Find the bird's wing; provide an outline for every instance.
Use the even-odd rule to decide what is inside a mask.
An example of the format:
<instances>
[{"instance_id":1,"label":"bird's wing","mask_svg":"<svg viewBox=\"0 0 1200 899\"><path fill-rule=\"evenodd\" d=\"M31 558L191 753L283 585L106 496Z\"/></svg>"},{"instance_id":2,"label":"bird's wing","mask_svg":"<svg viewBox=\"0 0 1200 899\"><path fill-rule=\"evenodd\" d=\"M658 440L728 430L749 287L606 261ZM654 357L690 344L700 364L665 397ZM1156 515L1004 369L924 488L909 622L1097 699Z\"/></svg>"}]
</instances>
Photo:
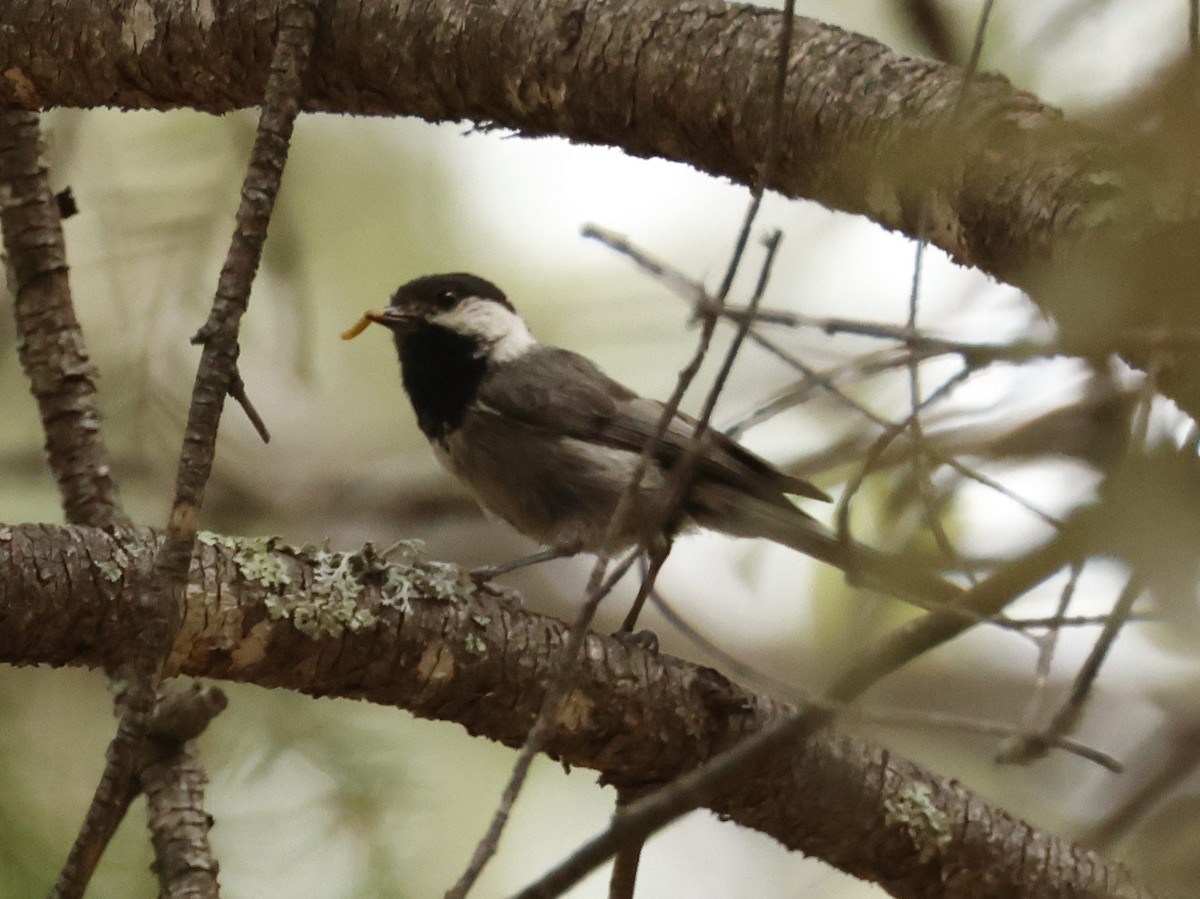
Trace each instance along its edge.
<instances>
[{"instance_id":1,"label":"bird's wing","mask_svg":"<svg viewBox=\"0 0 1200 899\"><path fill-rule=\"evenodd\" d=\"M641 397L604 374L593 362L575 353L552 347L536 347L522 356L519 365L507 364L495 367L482 382L477 399L482 410L490 409L544 431L639 453L655 432L664 407L662 403ZM726 483L773 502L786 493L827 501L830 497L807 481L788 475L719 432L709 430L704 438L706 445L697 469L698 475ZM674 414L657 452L665 466L674 463L692 443L695 420L681 413Z\"/></svg>"}]
</instances>

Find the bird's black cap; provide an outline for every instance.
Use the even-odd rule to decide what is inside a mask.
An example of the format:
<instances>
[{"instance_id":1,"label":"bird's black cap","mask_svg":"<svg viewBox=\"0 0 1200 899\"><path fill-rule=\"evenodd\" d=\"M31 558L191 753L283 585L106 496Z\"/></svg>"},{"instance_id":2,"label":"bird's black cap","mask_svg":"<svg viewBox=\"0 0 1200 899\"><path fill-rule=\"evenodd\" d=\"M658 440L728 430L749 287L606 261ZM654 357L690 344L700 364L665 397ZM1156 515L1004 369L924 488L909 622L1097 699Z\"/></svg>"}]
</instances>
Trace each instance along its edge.
<instances>
[{"instance_id":1,"label":"bird's black cap","mask_svg":"<svg viewBox=\"0 0 1200 899\"><path fill-rule=\"evenodd\" d=\"M492 282L472 274L459 272L424 276L410 281L398 288L391 300L391 306L405 308L434 307L452 297L457 300L467 297L477 297L492 300L511 310L513 306L502 291Z\"/></svg>"}]
</instances>

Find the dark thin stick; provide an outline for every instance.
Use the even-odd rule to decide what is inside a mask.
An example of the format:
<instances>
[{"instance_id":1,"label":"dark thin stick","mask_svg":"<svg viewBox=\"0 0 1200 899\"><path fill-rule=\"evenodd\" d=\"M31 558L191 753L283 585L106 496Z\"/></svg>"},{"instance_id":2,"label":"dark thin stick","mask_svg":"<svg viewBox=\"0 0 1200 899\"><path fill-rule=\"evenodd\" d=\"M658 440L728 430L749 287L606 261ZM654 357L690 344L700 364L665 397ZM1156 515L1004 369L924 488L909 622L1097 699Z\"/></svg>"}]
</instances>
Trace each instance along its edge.
<instances>
[{"instance_id":1,"label":"dark thin stick","mask_svg":"<svg viewBox=\"0 0 1200 899\"><path fill-rule=\"evenodd\" d=\"M841 319L819 319L793 313L776 313L781 324L812 324L825 330L827 322L835 330L843 327L881 330L877 336L906 341L917 347L929 342L929 356L945 354L961 355L968 366L977 369L1012 354L1010 362L1048 355L1062 355L1061 348L1041 344L987 345L961 343L910 333L908 329ZM765 407L727 430L728 436L735 436L767 416L798 404L808 397L807 389L818 387L885 430L895 424L883 418L839 388L834 377L848 366L842 365L823 373L814 369L752 328L748 338L800 373L803 379L790 397L781 397L775 406ZM695 307L714 304L703 287L676 269L642 251L623 236L590 223L583 230L584 237L598 241L631 259L637 266L661 279L672 290ZM1005 497L1057 529L1063 525L1061 519L1047 513L995 480L930 445L926 448L932 458ZM748 313L745 307L725 307L724 316L738 322ZM861 358L854 363L855 369L863 373L875 373ZM907 363L907 358L890 358L883 370ZM760 311L757 317L760 322L768 320L773 313Z\"/></svg>"},{"instance_id":2,"label":"dark thin stick","mask_svg":"<svg viewBox=\"0 0 1200 899\"><path fill-rule=\"evenodd\" d=\"M635 550L619 563L611 574L593 590L568 631L567 639L557 657L540 710L513 765L510 775L487 830L476 846L468 866L455 884L446 894L447 899L465 896L497 849L499 842L534 759L543 747L552 727L553 717L570 687L576 660L598 606L638 558L639 553ZM599 571L603 574L603 567L599 563L593 568L592 577Z\"/></svg>"},{"instance_id":3,"label":"dark thin stick","mask_svg":"<svg viewBox=\"0 0 1200 899\"><path fill-rule=\"evenodd\" d=\"M967 85L978 71L980 61L987 28L994 4L994 0L984 0L976 29L972 48L967 67L967 76L963 84L963 94ZM960 104L963 98L960 93Z\"/></svg>"},{"instance_id":4,"label":"dark thin stick","mask_svg":"<svg viewBox=\"0 0 1200 899\"><path fill-rule=\"evenodd\" d=\"M940 551L964 570L973 584L976 580L975 573L967 566L945 531L938 513L935 493L929 469L926 463L926 443L920 413L922 407L919 363L915 356L910 359L908 366L911 413L907 421L907 429L912 435L914 450L911 461L912 469L925 510L926 523ZM921 280L927 244L925 237L928 225L927 205L923 201L919 211L918 233L909 300L907 330L916 333ZM966 73L951 113L951 119L957 119L960 110L977 69L993 0L985 0L978 25ZM870 468L864 467L863 477Z\"/></svg>"},{"instance_id":5,"label":"dark thin stick","mask_svg":"<svg viewBox=\"0 0 1200 899\"><path fill-rule=\"evenodd\" d=\"M1200 330L1184 328L1172 330L1155 327L1130 327L1090 344L1072 344L1069 348L1053 341L1021 340L1009 343L976 343L914 330L904 326L865 320L810 315L781 309L768 308L759 310L757 317L759 324L811 328L829 335L843 334L881 340L893 340L907 345L914 354L922 359L942 355L961 355L963 359L980 368L999 362L1017 362L1068 355L1093 357L1126 350L1168 348L1183 352L1194 352L1200 348ZM726 307L722 315L737 321L747 313L743 306ZM588 235L608 244L610 232L590 226L594 233ZM626 253L624 246L615 244L614 249Z\"/></svg>"},{"instance_id":6,"label":"dark thin stick","mask_svg":"<svg viewBox=\"0 0 1200 899\"><path fill-rule=\"evenodd\" d=\"M907 710L897 711L867 710L850 710L846 714L849 719L893 727L916 728L926 728L934 730L956 730L961 732L1010 738L1023 736L1011 723L995 721L945 713ZM1061 750L1102 767L1113 773L1123 773L1124 765L1109 753L1060 735L1053 737L1046 735L1047 747Z\"/></svg>"},{"instance_id":7,"label":"dark thin stick","mask_svg":"<svg viewBox=\"0 0 1200 899\"><path fill-rule=\"evenodd\" d=\"M610 878L609 891L609 899L633 899L636 887L637 874L644 841L635 841L621 848L616 854ZM616 816L622 814L624 809L644 792L619 788L616 805Z\"/></svg>"},{"instance_id":8,"label":"dark thin stick","mask_svg":"<svg viewBox=\"0 0 1200 899\"><path fill-rule=\"evenodd\" d=\"M228 395L238 402L263 443L266 444L270 442L270 434L263 420L255 407L247 395L244 382L239 372L235 369L232 382L228 391Z\"/></svg>"},{"instance_id":9,"label":"dark thin stick","mask_svg":"<svg viewBox=\"0 0 1200 899\"><path fill-rule=\"evenodd\" d=\"M616 815L604 833L584 844L570 857L516 895L516 899L549 899L560 895L625 846L638 843L660 828L696 807L733 773L816 730L832 719L832 713L810 706L794 715L773 724L753 737L744 740L695 769L673 780L669 785L630 805L623 814Z\"/></svg>"},{"instance_id":10,"label":"dark thin stick","mask_svg":"<svg viewBox=\"0 0 1200 899\"><path fill-rule=\"evenodd\" d=\"M632 510L633 499L645 476L652 458L677 410L685 391L698 372L708 351L718 318L739 268L762 199L763 187L773 170L781 150L779 136L794 21L794 0L786 0L779 50L778 82L773 100L773 114L759 184L755 188L735 244L734 251L715 301L716 311L705 317L697 349L688 365L680 372L674 392L665 405L654 434L644 449L629 483L618 502L606 533L605 546L618 533ZM446 895L446 899L463 899L495 851L509 811L501 804L487 834L477 847L470 865L456 884ZM528 763L519 772L524 756L530 759L540 749L559 700L550 698L558 691L551 688L521 752L505 793L515 801L528 768ZM586 630L599 600L596 596L608 561L607 553L600 553L589 580L586 610L573 626L573 630ZM562 669L556 677L566 683L583 638L581 634L564 647ZM704 425L700 424L693 436L693 452L697 452ZM647 593L654 585L650 583L642 586ZM688 467L682 463L678 468L682 471Z\"/></svg>"},{"instance_id":11,"label":"dark thin stick","mask_svg":"<svg viewBox=\"0 0 1200 899\"><path fill-rule=\"evenodd\" d=\"M646 553L649 557L649 563L644 569L640 586L634 601L619 629L619 633L632 634L646 600L653 590L656 579L670 552L672 544L668 541L664 541L664 545L660 547L653 547Z\"/></svg>"},{"instance_id":12,"label":"dark thin stick","mask_svg":"<svg viewBox=\"0 0 1200 899\"><path fill-rule=\"evenodd\" d=\"M1002 746L996 757L997 762L1023 764L1043 756L1048 745L1047 734L1035 732L1035 724L1040 716L1046 696L1053 660L1062 626L1083 570L1082 563L1071 566L1069 579L1060 594L1056 612L1043 635L1035 639L1038 655L1033 686L1021 718L1019 735Z\"/></svg>"},{"instance_id":13,"label":"dark thin stick","mask_svg":"<svg viewBox=\"0 0 1200 899\"><path fill-rule=\"evenodd\" d=\"M459 879L446 894L446 899L464 899L496 850L513 805L522 788L532 761L544 745L554 715L569 685L569 677L588 628L602 597L603 579L609 560L608 553L600 553L589 578L586 601L572 626L550 686L546 692L541 709L519 753L499 804L486 832L477 845L470 862ZM705 318L696 351L679 375L674 389L667 401L654 433L642 452L628 485L618 501L602 544L609 545L632 510L633 499L644 478L655 450L659 446L687 388L701 367L715 329L716 315ZM739 263L758 204L752 202L735 246L731 270ZM732 285L733 275L728 273L723 283L726 290ZM630 566L639 551L635 551L627 561Z\"/></svg>"},{"instance_id":14,"label":"dark thin stick","mask_svg":"<svg viewBox=\"0 0 1200 899\"><path fill-rule=\"evenodd\" d=\"M176 492L164 542L156 556L153 573L139 585L131 613L138 617L140 641L117 673L126 685L123 714L107 754L107 763L83 825L51 896L58 898L80 897L119 820L110 811L131 795L138 758L159 687L162 667L176 634L203 494L212 466L217 430L224 400L235 378L238 328L258 265L299 102L302 72L306 64L314 30L315 14L307 3L290 3L281 10L279 35L263 101L257 135L242 190L233 239L218 284L210 318L195 339L205 344L194 385L176 481Z\"/></svg>"},{"instance_id":15,"label":"dark thin stick","mask_svg":"<svg viewBox=\"0 0 1200 899\"><path fill-rule=\"evenodd\" d=\"M782 233L776 229L766 236L763 241L766 252L755 290L748 307L748 314L739 324L726 356L709 392L699 418L706 425L710 420L718 400L723 391L737 356L754 323L756 310L769 282L771 272L782 238Z\"/></svg>"},{"instance_id":16,"label":"dark thin stick","mask_svg":"<svg viewBox=\"0 0 1200 899\"><path fill-rule=\"evenodd\" d=\"M1109 620L1111 613L1094 615L1079 615L1059 617L1053 616L1026 619L1022 618L1006 618L997 620L997 624L1012 630L1041 628L1094 627L1103 627ZM1144 623L1157 621L1158 617L1149 613L1132 612L1127 619L1127 623Z\"/></svg>"},{"instance_id":17,"label":"dark thin stick","mask_svg":"<svg viewBox=\"0 0 1200 899\"><path fill-rule=\"evenodd\" d=\"M1131 576L1122 591L1107 621L1073 683L1071 692L1043 731L1044 737L1057 739L1075 728L1091 692L1093 684L1119 633L1127 622L1134 603L1143 590L1142 580L1135 576Z\"/></svg>"},{"instance_id":18,"label":"dark thin stick","mask_svg":"<svg viewBox=\"0 0 1200 899\"><path fill-rule=\"evenodd\" d=\"M669 521L683 502L705 446L703 438L709 427L713 412L746 337L753 324L753 313L740 324L711 387L691 435L691 442L672 475L672 482L667 485L668 497L664 522ZM782 235L776 230L765 239L766 254L750 307L752 313L765 291ZM662 563L652 551L652 563L647 572L646 580L638 596L637 609L652 589ZM631 612L631 618L637 617Z\"/></svg>"},{"instance_id":19,"label":"dark thin stick","mask_svg":"<svg viewBox=\"0 0 1200 899\"><path fill-rule=\"evenodd\" d=\"M908 365L909 396L911 411L908 421L908 430L912 437L914 451L911 457L911 466L924 508L926 523L941 553L964 571L972 582L976 581L976 576L951 541L942 524L937 507L937 501L930 470L926 462L927 444L920 414L922 406L919 363L913 356ZM908 330L916 332L917 327L919 300L925 253L927 244L921 237L917 242L909 298Z\"/></svg>"},{"instance_id":20,"label":"dark thin stick","mask_svg":"<svg viewBox=\"0 0 1200 899\"><path fill-rule=\"evenodd\" d=\"M706 399L691 436L691 443L673 474L671 483L667 488L669 497L663 522L669 521L683 502L704 448L703 437L709 426L713 411L727 381L734 363L754 320L753 314L766 288L782 235L775 231L764 240L767 251L756 288L749 305L750 314L741 322ZM753 221L761 204L762 191L760 187L755 189L734 254L717 298L717 306L706 319L705 328L710 337L730 289L746 245ZM633 607L622 625L622 631L632 631L643 602L650 593L670 549L669 541L664 551L650 549L650 561ZM624 861L614 869L614 887L624 887L632 897L643 838L626 843L619 851ZM791 39L795 0L789 0L784 13L785 23L780 52L781 63L775 112L776 123L781 114L783 84L786 78L786 64ZM764 176L772 169L774 157L762 169ZM769 149L776 149L777 140L773 139ZM772 137L777 137L777 129L772 129ZM617 881L618 874L625 879Z\"/></svg>"},{"instance_id":21,"label":"dark thin stick","mask_svg":"<svg viewBox=\"0 0 1200 899\"><path fill-rule=\"evenodd\" d=\"M832 709L851 701L877 681L924 652L964 632L970 624L935 611L911 622L864 650L860 658L835 683L823 705L809 705L717 755L660 790L631 805L624 814L616 817L605 831L581 847L572 856L516 895L518 899L547 899L562 894L625 845L645 837L703 803L733 774L827 725L833 719ZM994 572L962 595L961 606L980 616L993 616L1015 598L1055 573L1066 562L1074 536L1059 534L1048 544Z\"/></svg>"},{"instance_id":22,"label":"dark thin stick","mask_svg":"<svg viewBox=\"0 0 1200 899\"><path fill-rule=\"evenodd\" d=\"M909 428L909 420L922 410L939 401L970 376L973 370L965 366L948 379L920 403L906 419L891 426L874 442L861 469L850 479L835 511L836 528L840 540L849 539L849 520L851 503L878 459L891 443Z\"/></svg>"}]
</instances>

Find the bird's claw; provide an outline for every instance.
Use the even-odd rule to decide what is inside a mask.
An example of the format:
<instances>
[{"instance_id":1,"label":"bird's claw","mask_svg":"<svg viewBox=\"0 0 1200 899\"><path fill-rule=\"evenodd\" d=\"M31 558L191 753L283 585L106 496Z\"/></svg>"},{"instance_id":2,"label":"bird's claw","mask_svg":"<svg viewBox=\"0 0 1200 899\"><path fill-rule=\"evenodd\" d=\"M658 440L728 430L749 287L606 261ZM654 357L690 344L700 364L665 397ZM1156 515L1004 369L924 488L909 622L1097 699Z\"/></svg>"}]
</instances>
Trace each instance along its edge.
<instances>
[{"instance_id":1,"label":"bird's claw","mask_svg":"<svg viewBox=\"0 0 1200 899\"><path fill-rule=\"evenodd\" d=\"M522 597L519 591L514 588L499 584L494 581L495 573L488 566L471 570L468 575L477 589L487 594L518 605L522 604Z\"/></svg>"},{"instance_id":2,"label":"bird's claw","mask_svg":"<svg viewBox=\"0 0 1200 899\"><path fill-rule=\"evenodd\" d=\"M613 637L627 647L640 649L656 656L659 651L659 641L657 635L649 629L645 629L633 632L622 629L614 632Z\"/></svg>"}]
</instances>

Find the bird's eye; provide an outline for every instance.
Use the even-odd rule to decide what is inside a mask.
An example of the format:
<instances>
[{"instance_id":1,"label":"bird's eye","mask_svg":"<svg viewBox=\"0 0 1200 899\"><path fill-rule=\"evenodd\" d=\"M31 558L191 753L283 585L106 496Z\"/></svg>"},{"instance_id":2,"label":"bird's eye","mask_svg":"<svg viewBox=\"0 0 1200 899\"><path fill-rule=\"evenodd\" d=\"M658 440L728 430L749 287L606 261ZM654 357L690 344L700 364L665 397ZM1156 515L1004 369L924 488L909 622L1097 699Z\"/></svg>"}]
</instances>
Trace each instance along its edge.
<instances>
[{"instance_id":1,"label":"bird's eye","mask_svg":"<svg viewBox=\"0 0 1200 899\"><path fill-rule=\"evenodd\" d=\"M438 309L444 311L448 311L457 304L458 298L454 291L448 289L439 292L435 297L435 303Z\"/></svg>"}]
</instances>

